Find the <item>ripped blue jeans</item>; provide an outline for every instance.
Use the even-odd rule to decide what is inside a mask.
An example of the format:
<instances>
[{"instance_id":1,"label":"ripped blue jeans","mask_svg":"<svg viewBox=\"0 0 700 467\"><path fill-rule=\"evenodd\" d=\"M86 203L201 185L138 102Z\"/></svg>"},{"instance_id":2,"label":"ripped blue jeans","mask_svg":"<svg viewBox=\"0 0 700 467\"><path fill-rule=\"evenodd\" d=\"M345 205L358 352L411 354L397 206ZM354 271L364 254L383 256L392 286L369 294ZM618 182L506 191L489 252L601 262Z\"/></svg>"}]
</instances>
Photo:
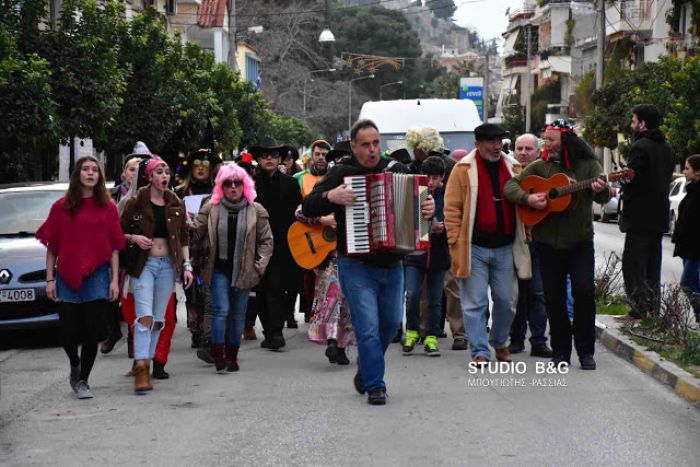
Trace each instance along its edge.
<instances>
[{"instance_id":1,"label":"ripped blue jeans","mask_svg":"<svg viewBox=\"0 0 700 467\"><path fill-rule=\"evenodd\" d=\"M147 261L139 277L132 277L130 285L131 291L134 297L136 319L134 323L134 356L135 360L149 359L153 358L160 333L164 326L166 308L174 289L176 275L174 261L171 257L158 257L150 256ZM141 318L151 317L151 325L147 326L142 323Z\"/></svg>"}]
</instances>

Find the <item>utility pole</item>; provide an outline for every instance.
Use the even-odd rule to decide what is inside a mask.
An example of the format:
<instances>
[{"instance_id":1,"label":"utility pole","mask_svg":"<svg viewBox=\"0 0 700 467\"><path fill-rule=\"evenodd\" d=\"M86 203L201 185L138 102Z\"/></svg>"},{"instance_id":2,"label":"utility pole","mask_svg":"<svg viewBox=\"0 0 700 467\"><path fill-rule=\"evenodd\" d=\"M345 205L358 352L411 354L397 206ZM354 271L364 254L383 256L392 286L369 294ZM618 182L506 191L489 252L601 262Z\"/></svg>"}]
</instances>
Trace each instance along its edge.
<instances>
[{"instance_id":1,"label":"utility pole","mask_svg":"<svg viewBox=\"0 0 700 467\"><path fill-rule=\"evenodd\" d=\"M528 134L531 130L531 102L532 88L531 65L531 25L527 24L525 27L526 31L527 50L526 67L526 85L527 89L526 91L525 130Z\"/></svg>"},{"instance_id":2,"label":"utility pole","mask_svg":"<svg viewBox=\"0 0 700 467\"><path fill-rule=\"evenodd\" d=\"M604 76L605 38L606 34L605 21L605 0L597 0L597 32L596 77L596 90L600 90L603 86ZM603 161L603 155L604 151L602 146L596 146L595 153L599 160Z\"/></svg>"},{"instance_id":3,"label":"utility pole","mask_svg":"<svg viewBox=\"0 0 700 467\"><path fill-rule=\"evenodd\" d=\"M489 108L489 93L490 71L490 60L489 53L487 50L485 57L484 83L483 98L483 103L484 123L488 122Z\"/></svg>"},{"instance_id":4,"label":"utility pole","mask_svg":"<svg viewBox=\"0 0 700 467\"><path fill-rule=\"evenodd\" d=\"M236 40L236 16L235 12L236 8L236 0L229 0L228 16L229 22L228 33L229 43L228 60L229 66L234 72L238 71L236 52L237 47Z\"/></svg>"}]
</instances>

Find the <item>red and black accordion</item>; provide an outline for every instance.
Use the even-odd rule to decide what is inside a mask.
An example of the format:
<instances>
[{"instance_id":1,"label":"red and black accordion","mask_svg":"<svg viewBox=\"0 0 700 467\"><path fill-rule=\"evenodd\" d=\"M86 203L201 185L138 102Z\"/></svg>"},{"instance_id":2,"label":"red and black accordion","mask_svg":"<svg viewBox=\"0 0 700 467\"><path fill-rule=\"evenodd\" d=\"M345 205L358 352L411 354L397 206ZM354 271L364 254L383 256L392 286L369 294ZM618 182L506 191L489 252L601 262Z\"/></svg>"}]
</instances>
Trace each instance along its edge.
<instances>
[{"instance_id":1,"label":"red and black accordion","mask_svg":"<svg viewBox=\"0 0 700 467\"><path fill-rule=\"evenodd\" d=\"M430 221L423 218L420 212L421 203L428 197L428 178L424 175L386 173L344 177L344 184L357 195L355 202L346 208L345 230L348 255L366 255L381 251L404 253L429 249Z\"/></svg>"}]
</instances>

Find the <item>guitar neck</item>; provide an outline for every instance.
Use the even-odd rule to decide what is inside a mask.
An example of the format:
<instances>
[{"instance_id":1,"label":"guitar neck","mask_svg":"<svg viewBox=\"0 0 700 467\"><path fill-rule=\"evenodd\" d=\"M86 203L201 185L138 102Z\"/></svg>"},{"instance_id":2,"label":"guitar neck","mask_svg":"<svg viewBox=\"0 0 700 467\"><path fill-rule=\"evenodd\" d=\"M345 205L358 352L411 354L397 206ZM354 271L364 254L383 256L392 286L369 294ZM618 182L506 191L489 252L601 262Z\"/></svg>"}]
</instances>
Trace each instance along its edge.
<instances>
[{"instance_id":1,"label":"guitar neck","mask_svg":"<svg viewBox=\"0 0 700 467\"><path fill-rule=\"evenodd\" d=\"M581 191L591 187L592 184L597 180L602 179L607 182L608 176L603 174L593 178L580 181L573 183L568 186L559 188L557 190L557 195L564 195Z\"/></svg>"}]
</instances>

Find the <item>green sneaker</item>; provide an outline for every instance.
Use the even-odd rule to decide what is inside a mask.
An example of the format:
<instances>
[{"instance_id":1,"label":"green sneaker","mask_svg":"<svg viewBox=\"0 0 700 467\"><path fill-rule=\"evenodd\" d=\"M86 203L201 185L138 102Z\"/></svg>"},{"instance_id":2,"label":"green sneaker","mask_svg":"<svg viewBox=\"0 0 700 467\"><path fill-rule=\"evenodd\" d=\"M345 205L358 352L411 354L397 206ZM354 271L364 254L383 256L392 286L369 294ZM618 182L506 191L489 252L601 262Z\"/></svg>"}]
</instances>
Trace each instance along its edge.
<instances>
[{"instance_id":1,"label":"green sneaker","mask_svg":"<svg viewBox=\"0 0 700 467\"><path fill-rule=\"evenodd\" d=\"M437 345L437 337L433 336L427 336L424 340L424 349L426 353L429 357L439 357L440 353L439 349Z\"/></svg>"},{"instance_id":2,"label":"green sneaker","mask_svg":"<svg viewBox=\"0 0 700 467\"><path fill-rule=\"evenodd\" d=\"M419 332L414 330L407 330L406 333L404 343L402 349L403 355L410 355L413 351L420 338Z\"/></svg>"}]
</instances>

